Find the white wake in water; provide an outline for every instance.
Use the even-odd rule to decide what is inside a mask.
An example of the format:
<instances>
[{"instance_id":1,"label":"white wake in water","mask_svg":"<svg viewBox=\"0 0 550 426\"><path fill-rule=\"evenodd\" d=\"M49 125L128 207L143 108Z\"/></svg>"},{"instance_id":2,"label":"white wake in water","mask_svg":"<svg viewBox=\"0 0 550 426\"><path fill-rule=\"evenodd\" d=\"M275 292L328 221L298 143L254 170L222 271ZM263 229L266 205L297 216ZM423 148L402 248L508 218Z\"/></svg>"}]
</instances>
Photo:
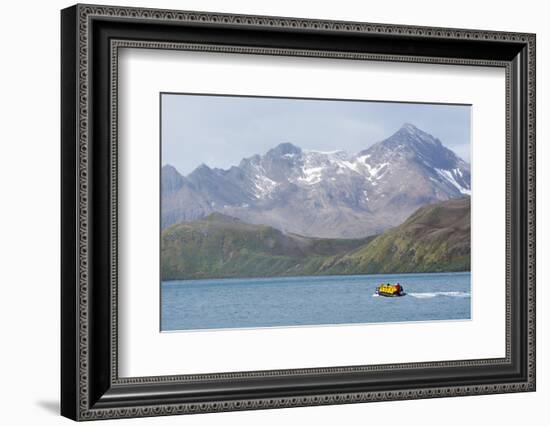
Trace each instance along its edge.
<instances>
[{"instance_id":1,"label":"white wake in water","mask_svg":"<svg viewBox=\"0 0 550 426\"><path fill-rule=\"evenodd\" d=\"M437 292L415 293L407 293L407 295L417 298L421 299L428 298L441 297L439 296L449 297L466 298L470 297L470 292L450 291L448 292Z\"/></svg>"}]
</instances>

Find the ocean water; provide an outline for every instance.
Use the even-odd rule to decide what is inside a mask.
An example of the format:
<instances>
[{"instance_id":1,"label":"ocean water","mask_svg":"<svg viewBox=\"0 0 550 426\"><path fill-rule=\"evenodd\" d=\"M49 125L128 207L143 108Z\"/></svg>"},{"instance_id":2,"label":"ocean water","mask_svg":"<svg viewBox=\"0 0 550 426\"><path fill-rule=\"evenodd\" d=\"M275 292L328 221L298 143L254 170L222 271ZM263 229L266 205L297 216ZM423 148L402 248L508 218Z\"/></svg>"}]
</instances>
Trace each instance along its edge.
<instances>
[{"instance_id":1,"label":"ocean water","mask_svg":"<svg viewBox=\"0 0 550 426\"><path fill-rule=\"evenodd\" d=\"M470 272L454 273L398 274L262 278L166 281L161 283L161 331L210 329L271 327L415 321L458 320L471 319ZM406 296L389 298L375 295L375 288L383 282L399 283L405 288Z\"/></svg>"}]
</instances>

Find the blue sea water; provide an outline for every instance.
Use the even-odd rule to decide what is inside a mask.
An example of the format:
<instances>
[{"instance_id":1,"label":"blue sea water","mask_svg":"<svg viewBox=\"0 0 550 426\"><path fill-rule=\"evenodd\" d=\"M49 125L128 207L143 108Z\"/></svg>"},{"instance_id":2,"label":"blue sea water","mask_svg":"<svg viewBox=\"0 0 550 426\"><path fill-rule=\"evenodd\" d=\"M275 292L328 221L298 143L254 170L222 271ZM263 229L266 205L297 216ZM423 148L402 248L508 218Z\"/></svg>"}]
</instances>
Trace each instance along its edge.
<instances>
[{"instance_id":1,"label":"blue sea water","mask_svg":"<svg viewBox=\"0 0 550 426\"><path fill-rule=\"evenodd\" d=\"M471 319L470 272L454 273L390 274L338 276L284 277L272 278L222 279L167 281L161 283L161 331L209 329L242 328L394 322ZM378 285L386 282L399 283L405 288L406 296L390 298L377 296L374 291Z\"/></svg>"}]
</instances>

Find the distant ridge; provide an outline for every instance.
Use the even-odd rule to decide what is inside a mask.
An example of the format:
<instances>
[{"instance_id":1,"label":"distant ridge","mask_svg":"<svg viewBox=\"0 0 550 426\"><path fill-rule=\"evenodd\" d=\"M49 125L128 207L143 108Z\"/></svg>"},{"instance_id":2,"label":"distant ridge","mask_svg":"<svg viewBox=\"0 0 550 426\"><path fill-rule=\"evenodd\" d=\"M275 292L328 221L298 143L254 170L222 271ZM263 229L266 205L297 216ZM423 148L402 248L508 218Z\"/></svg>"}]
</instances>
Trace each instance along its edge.
<instances>
[{"instance_id":1,"label":"distant ridge","mask_svg":"<svg viewBox=\"0 0 550 426\"><path fill-rule=\"evenodd\" d=\"M201 220L180 223L169 227L162 232L161 245L161 276L163 280L244 277L260 277L347 274L464 271L470 270L470 199L466 197L421 207L401 225L378 236L359 239L334 239L314 238L285 233L270 226L249 224L237 219L215 212Z\"/></svg>"},{"instance_id":2,"label":"distant ridge","mask_svg":"<svg viewBox=\"0 0 550 426\"><path fill-rule=\"evenodd\" d=\"M170 165L162 167L162 228L184 221L191 221L203 218L214 212L219 212L253 224L265 224L283 231L313 237L336 238L359 238L376 234L401 223L412 213L423 205L470 195L470 166L442 144L440 140L406 122L398 131L388 138L356 154L349 154L343 151L325 152L303 150L289 142L282 143L263 154L243 159L239 164L226 170L211 168L203 164L184 178Z\"/></svg>"}]
</instances>

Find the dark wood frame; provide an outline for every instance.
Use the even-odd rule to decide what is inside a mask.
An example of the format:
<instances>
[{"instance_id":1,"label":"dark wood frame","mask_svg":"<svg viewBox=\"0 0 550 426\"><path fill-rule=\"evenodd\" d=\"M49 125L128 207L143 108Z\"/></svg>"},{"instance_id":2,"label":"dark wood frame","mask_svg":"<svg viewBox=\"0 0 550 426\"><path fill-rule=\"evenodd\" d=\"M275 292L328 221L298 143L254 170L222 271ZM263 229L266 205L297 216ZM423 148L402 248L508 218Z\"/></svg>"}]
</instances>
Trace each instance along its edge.
<instances>
[{"instance_id":1,"label":"dark wood frame","mask_svg":"<svg viewBox=\"0 0 550 426\"><path fill-rule=\"evenodd\" d=\"M86 5L76 5L61 12L62 85L61 144L62 178L61 389L61 413L71 419L80 420L361 402L526 391L535 391L535 35L527 34L254 16L249 16ZM507 338L506 358L371 366L330 366L318 369L264 371L186 376L119 378L117 363L117 179L116 126L117 50L122 47L207 50L274 55L290 55L340 58L344 60L377 60L493 66L505 68L507 77L507 162L506 166L507 192L506 220Z\"/></svg>"}]
</instances>

